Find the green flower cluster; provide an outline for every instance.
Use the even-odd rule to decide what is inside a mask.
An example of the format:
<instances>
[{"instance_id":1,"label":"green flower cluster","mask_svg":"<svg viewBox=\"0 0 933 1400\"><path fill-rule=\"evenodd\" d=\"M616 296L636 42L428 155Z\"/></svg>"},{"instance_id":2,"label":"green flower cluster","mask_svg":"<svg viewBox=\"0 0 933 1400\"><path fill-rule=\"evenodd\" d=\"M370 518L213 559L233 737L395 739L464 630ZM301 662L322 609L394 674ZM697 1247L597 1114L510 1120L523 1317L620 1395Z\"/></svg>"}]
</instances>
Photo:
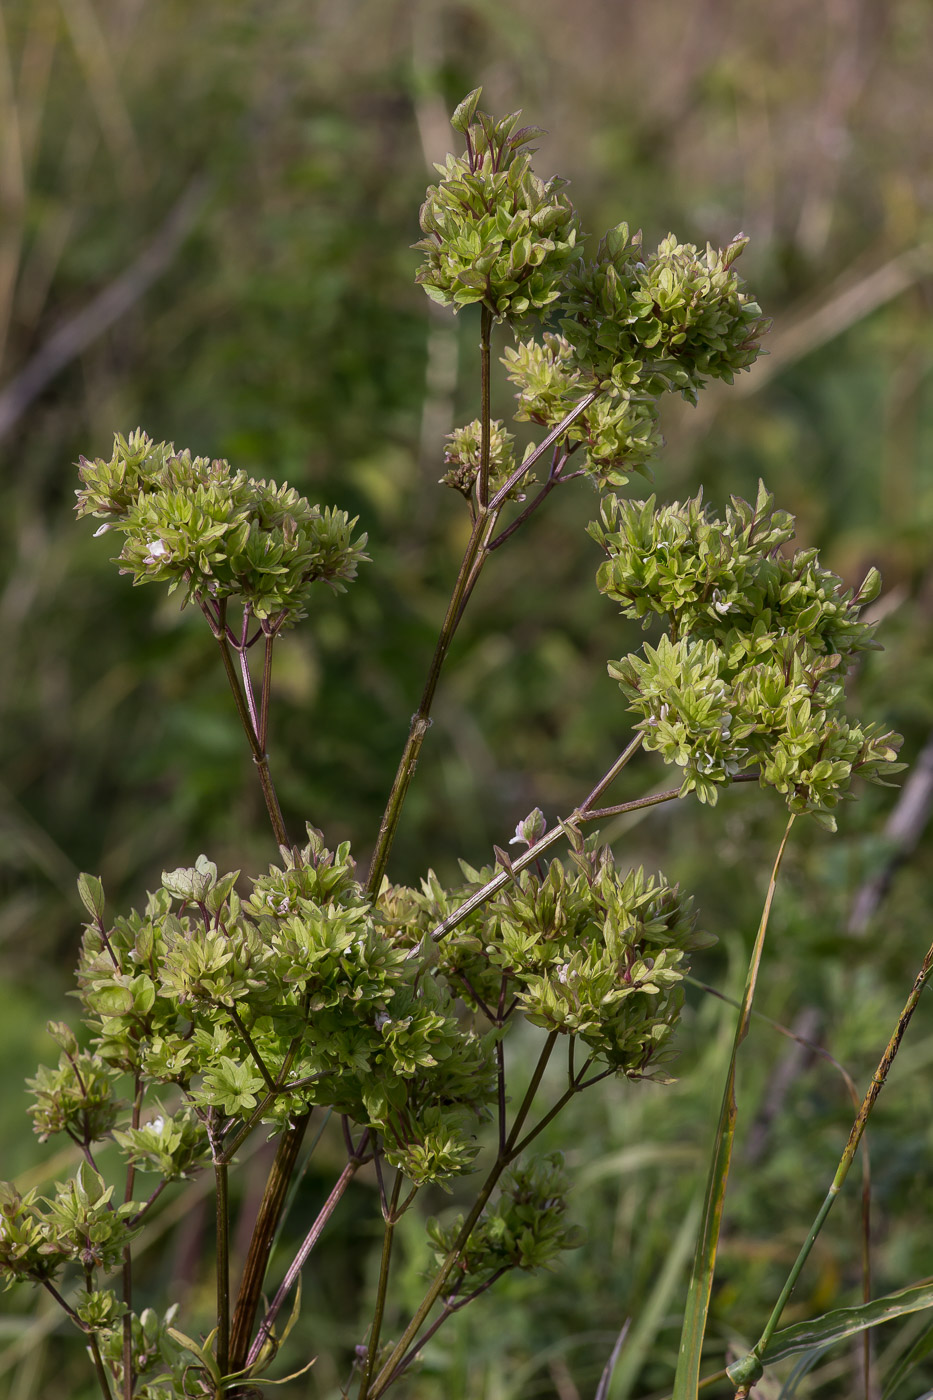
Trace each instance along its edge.
<instances>
[{"instance_id":1,"label":"green flower cluster","mask_svg":"<svg viewBox=\"0 0 933 1400\"><path fill-rule=\"evenodd\" d=\"M656 403L650 396L626 395L610 385L568 429L565 440L575 452L580 444L586 448L578 464L601 489L625 484L633 472L649 475L648 462L661 444ZM547 332L540 342L530 339L506 349L503 358L510 380L518 386L516 421L531 421L549 428L555 427L594 384L574 359L573 347L567 337Z\"/></svg>"},{"instance_id":2,"label":"green flower cluster","mask_svg":"<svg viewBox=\"0 0 933 1400\"><path fill-rule=\"evenodd\" d=\"M687 954L706 942L696 931L691 901L662 877L646 876L642 868L620 873L610 852L593 835L576 854L573 871L554 860L542 877L527 868L479 913L470 917L443 941L438 957L450 980L459 984L466 1001L487 1014L504 999L517 1005L532 1023L579 1039L591 1055L621 1074L637 1079L657 1072L680 1012ZM444 918L453 899L432 879L423 886L422 899L430 919ZM465 868L472 883L455 896L460 903L490 874Z\"/></svg>"},{"instance_id":3,"label":"green flower cluster","mask_svg":"<svg viewBox=\"0 0 933 1400\"><path fill-rule=\"evenodd\" d=\"M446 164L436 166L442 180L429 188L419 217L424 238L413 246L426 255L416 278L432 300L455 308L479 302L498 318L516 319L546 310L560 295L563 276L575 253L579 221L559 179L543 182L532 172L528 143L541 133L539 127L519 127L520 112L497 121L477 108L482 89L476 89L458 106L451 125L465 137L466 149L462 156L447 155Z\"/></svg>"},{"instance_id":4,"label":"green flower cluster","mask_svg":"<svg viewBox=\"0 0 933 1400\"><path fill-rule=\"evenodd\" d=\"M36 1282L54 1279L67 1263L77 1263L83 1272L99 1269L109 1273L121 1265L124 1248L137 1233L133 1220L141 1206L132 1200L116 1206L112 1203L113 1186L106 1186L101 1176L82 1161L73 1177L56 1185L54 1196L38 1198L35 1190L22 1195L10 1183L0 1182L0 1275L5 1289L24 1278Z\"/></svg>"},{"instance_id":5,"label":"green flower cluster","mask_svg":"<svg viewBox=\"0 0 933 1400\"><path fill-rule=\"evenodd\" d=\"M445 461L449 469L439 481L443 484L454 489L471 502L481 459L481 422L477 419L447 435L448 446L445 450ZM503 485L517 466L513 450L514 436L506 431L502 420L492 420L490 427L490 462L489 483L494 491ZM535 481L535 473L527 473L522 479L521 485L508 493L509 499L524 500L524 489Z\"/></svg>"},{"instance_id":6,"label":"green flower cluster","mask_svg":"<svg viewBox=\"0 0 933 1400\"><path fill-rule=\"evenodd\" d=\"M751 365L759 353L761 337L770 325L757 304L743 292L732 266L749 241L741 234L723 251L708 246L704 255L692 244L680 244L671 233L647 259L642 253L640 232L630 235L628 224L621 223L602 240L593 263L578 262L568 278L561 327L572 347L576 361L600 382L609 381L618 391L656 394L664 387L679 391L692 403L707 379L722 379L731 383L735 372Z\"/></svg>"},{"instance_id":7,"label":"green flower cluster","mask_svg":"<svg viewBox=\"0 0 933 1400\"><path fill-rule=\"evenodd\" d=\"M276 631L303 618L311 585L320 580L338 592L356 576L358 564L365 559L366 535L353 538L354 521L342 511L314 506L287 485L255 480L242 471L234 472L227 462L175 452L172 444L155 443L138 428L128 439L116 434L110 461L81 459L77 513L103 519L98 535L116 528L126 539L118 561L137 583L167 582L170 592L183 586L186 604L194 598L209 598L220 604L231 598L249 606L255 618L274 620Z\"/></svg>"},{"instance_id":8,"label":"green flower cluster","mask_svg":"<svg viewBox=\"0 0 933 1400\"><path fill-rule=\"evenodd\" d=\"M497 1202L480 1217L459 1260L453 1293L462 1300L487 1286L506 1271L515 1268L527 1270L552 1267L563 1251L579 1247L583 1240L581 1229L566 1223L568 1183L560 1153L515 1166L502 1175ZM436 1218L428 1222L427 1231L440 1263L451 1252L464 1224L462 1214L442 1224Z\"/></svg>"},{"instance_id":9,"label":"green flower cluster","mask_svg":"<svg viewBox=\"0 0 933 1400\"><path fill-rule=\"evenodd\" d=\"M117 918L108 931L97 917L96 891L87 900L94 917L86 929L77 978L93 1035L93 1055L86 1057L105 1081L108 1071L141 1073L149 1082L182 1090L187 1106L180 1112L114 1135L137 1165L171 1178L187 1174L208 1146L193 1117L248 1121L253 1115L279 1123L315 1104L332 1107L382 1135L387 1158L419 1182L468 1170L475 1152L475 1128L494 1096L489 1041L461 1024L451 992L441 980L421 977L404 941L390 937L355 879L347 846L330 854L311 830L304 851L253 881L250 898L242 901L234 888L238 872L222 875L203 856L192 869L169 872L143 912ZM71 1114L90 1113L80 1087L98 1082L75 1069L66 1086ZM100 1137L110 1131L116 1115L100 1116ZM57 1126L47 1110L42 1121L46 1132Z\"/></svg>"},{"instance_id":10,"label":"green flower cluster","mask_svg":"<svg viewBox=\"0 0 933 1400\"><path fill-rule=\"evenodd\" d=\"M793 519L779 510L762 484L754 507L734 497L723 521L704 510L700 496L656 510L654 498L644 502L607 498L590 532L608 555L597 575L598 588L621 605L624 615L648 620L654 614L667 620L669 632L659 643L609 666L640 722L645 745L685 770L683 792L695 790L701 801L715 803L720 787L746 771L781 793L792 813L812 812L829 829L836 827L832 810L847 795L854 774L878 782L896 770L900 736L849 720L845 712L845 675L856 653L876 646L870 625L858 620L861 609L878 595L881 577L873 569L857 592L846 588L838 577L821 567L814 548L783 555L780 548L793 537Z\"/></svg>"}]
</instances>

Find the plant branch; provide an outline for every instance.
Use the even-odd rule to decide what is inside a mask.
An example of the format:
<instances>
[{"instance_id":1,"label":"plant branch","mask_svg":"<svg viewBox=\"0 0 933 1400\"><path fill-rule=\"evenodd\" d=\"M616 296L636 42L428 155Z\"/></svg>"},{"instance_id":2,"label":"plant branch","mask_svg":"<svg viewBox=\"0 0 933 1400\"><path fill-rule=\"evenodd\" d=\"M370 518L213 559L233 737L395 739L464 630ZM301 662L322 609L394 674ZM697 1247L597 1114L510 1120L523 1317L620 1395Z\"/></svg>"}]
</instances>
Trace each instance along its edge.
<instances>
[{"instance_id":1,"label":"plant branch","mask_svg":"<svg viewBox=\"0 0 933 1400\"><path fill-rule=\"evenodd\" d=\"M488 502L489 486L491 422L490 387L491 335L493 317L493 312L483 304L481 311L481 339L480 343L481 363L481 410L480 415L481 433L480 462L478 478L478 503L480 513L485 512Z\"/></svg>"},{"instance_id":2,"label":"plant branch","mask_svg":"<svg viewBox=\"0 0 933 1400\"><path fill-rule=\"evenodd\" d=\"M216 1354L217 1364L222 1376L228 1374L230 1353L230 1308L228 1168L225 1161L215 1161L216 1211L216 1241L217 1249L216 1272L217 1330Z\"/></svg>"},{"instance_id":3,"label":"plant branch","mask_svg":"<svg viewBox=\"0 0 933 1400\"><path fill-rule=\"evenodd\" d=\"M354 1155L347 1162L288 1270L265 1316L245 1359L246 1367L255 1362L271 1332L276 1318L330 1217L346 1190L351 1180L365 1160L365 1146L370 1130L366 1130Z\"/></svg>"},{"instance_id":4,"label":"plant branch","mask_svg":"<svg viewBox=\"0 0 933 1400\"><path fill-rule=\"evenodd\" d=\"M124 1400L132 1400L135 1387L132 1340L133 1276L133 1264L132 1245L128 1243L124 1248L122 1274L123 1302L126 1310L122 1322L123 1366L123 1386ZM135 1076L135 1086L131 1122L132 1130L139 1128L144 1091L138 1069ZM124 1205L133 1199L136 1169L132 1160L127 1166L124 1194Z\"/></svg>"},{"instance_id":5,"label":"plant branch","mask_svg":"<svg viewBox=\"0 0 933 1400\"><path fill-rule=\"evenodd\" d=\"M451 1249L442 1264L417 1310L376 1379L371 1391L370 1400L377 1400L393 1380L396 1369L405 1356L442 1292L451 1272L456 1265L502 1173L516 1155L515 1141L528 1114L559 1033L554 1031L549 1033L505 1146L504 1152L500 1151Z\"/></svg>"},{"instance_id":6,"label":"plant branch","mask_svg":"<svg viewBox=\"0 0 933 1400\"><path fill-rule=\"evenodd\" d=\"M402 1173L397 1170L391 1200L386 1211L386 1221L375 1305L364 1371L357 1400L366 1400L375 1364L387 1296L388 1283L395 1228L398 1219L397 1210L402 1181Z\"/></svg>"},{"instance_id":7,"label":"plant branch","mask_svg":"<svg viewBox=\"0 0 933 1400\"><path fill-rule=\"evenodd\" d=\"M583 397L528 456L496 492L489 504L490 511L496 510L505 500L509 494L536 462L551 449L567 429L600 396L601 390L595 389Z\"/></svg>"},{"instance_id":8,"label":"plant branch","mask_svg":"<svg viewBox=\"0 0 933 1400\"><path fill-rule=\"evenodd\" d=\"M430 722L430 711L442 668L465 606L489 552L488 541L502 505L510 492L538 459L552 447L566 430L600 394L594 389L576 405L517 469L486 505L480 505L464 555L442 628L440 632L419 706L412 719L409 733L383 815L368 878L368 892L374 899L378 894L407 793Z\"/></svg>"},{"instance_id":9,"label":"plant branch","mask_svg":"<svg viewBox=\"0 0 933 1400\"><path fill-rule=\"evenodd\" d=\"M276 1083L265 1064L250 1034L236 1009L235 1004L225 1008L233 1021L247 1048L270 1094L275 1095L281 1092L282 1086Z\"/></svg>"},{"instance_id":10,"label":"plant branch","mask_svg":"<svg viewBox=\"0 0 933 1400\"><path fill-rule=\"evenodd\" d=\"M248 702L243 693L230 651L230 645L224 630L216 635L226 673L241 724L250 746L276 842L281 847L288 847L290 843L269 769L268 758L260 741L259 733L254 726Z\"/></svg>"},{"instance_id":11,"label":"plant branch","mask_svg":"<svg viewBox=\"0 0 933 1400\"><path fill-rule=\"evenodd\" d=\"M235 1372L244 1368L269 1257L302 1141L311 1115L310 1110L291 1124L280 1140L250 1240L233 1317L230 1340L230 1369Z\"/></svg>"},{"instance_id":12,"label":"plant branch","mask_svg":"<svg viewBox=\"0 0 933 1400\"><path fill-rule=\"evenodd\" d=\"M585 800L568 817L544 834L533 846L511 862L511 868L502 870L437 926L430 935L432 941L438 941L486 902L524 869L578 825L604 814L590 811L591 804L597 800L628 763L641 746L642 736L638 734L603 776ZM624 810L635 810L679 797L680 789L650 796L623 805ZM610 809L614 813L622 809Z\"/></svg>"},{"instance_id":13,"label":"plant branch","mask_svg":"<svg viewBox=\"0 0 933 1400\"><path fill-rule=\"evenodd\" d=\"M499 548L514 534L541 505L547 497L563 479L562 470L569 454L565 453L555 463L546 481L530 502L513 521L491 540L487 547L489 552ZM557 453L557 448L555 448L555 458Z\"/></svg>"}]
</instances>

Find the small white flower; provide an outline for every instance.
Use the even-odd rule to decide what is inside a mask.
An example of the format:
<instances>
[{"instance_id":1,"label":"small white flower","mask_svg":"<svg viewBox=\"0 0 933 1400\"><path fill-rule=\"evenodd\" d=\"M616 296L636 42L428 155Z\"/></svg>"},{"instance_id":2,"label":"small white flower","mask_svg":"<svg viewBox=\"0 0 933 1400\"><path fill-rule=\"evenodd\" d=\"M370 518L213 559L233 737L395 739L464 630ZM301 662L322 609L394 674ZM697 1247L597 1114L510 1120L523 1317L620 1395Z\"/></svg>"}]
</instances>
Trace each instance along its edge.
<instances>
[{"instance_id":1,"label":"small white flower","mask_svg":"<svg viewBox=\"0 0 933 1400\"><path fill-rule=\"evenodd\" d=\"M391 1019L386 1012L380 1012L376 1015L375 1022L376 1029L381 1031L387 1025L391 1024Z\"/></svg>"},{"instance_id":2,"label":"small white flower","mask_svg":"<svg viewBox=\"0 0 933 1400\"><path fill-rule=\"evenodd\" d=\"M150 552L146 557L144 562L148 564L154 564L164 557L168 554L168 549L163 540L158 537L152 537L145 542Z\"/></svg>"},{"instance_id":3,"label":"small white flower","mask_svg":"<svg viewBox=\"0 0 933 1400\"><path fill-rule=\"evenodd\" d=\"M557 974L558 980L562 985L567 983L569 969L567 964L560 966Z\"/></svg>"},{"instance_id":4,"label":"small white flower","mask_svg":"<svg viewBox=\"0 0 933 1400\"><path fill-rule=\"evenodd\" d=\"M147 1126L155 1132L160 1133L162 1132L165 1122L164 1117L160 1115L152 1119Z\"/></svg>"},{"instance_id":5,"label":"small white flower","mask_svg":"<svg viewBox=\"0 0 933 1400\"><path fill-rule=\"evenodd\" d=\"M734 604L723 599L719 589L714 589L712 595L712 605L717 612L722 615L727 613L733 609Z\"/></svg>"},{"instance_id":6,"label":"small white flower","mask_svg":"<svg viewBox=\"0 0 933 1400\"><path fill-rule=\"evenodd\" d=\"M94 538L102 536L113 528L113 522L106 522L99 527L94 533Z\"/></svg>"}]
</instances>

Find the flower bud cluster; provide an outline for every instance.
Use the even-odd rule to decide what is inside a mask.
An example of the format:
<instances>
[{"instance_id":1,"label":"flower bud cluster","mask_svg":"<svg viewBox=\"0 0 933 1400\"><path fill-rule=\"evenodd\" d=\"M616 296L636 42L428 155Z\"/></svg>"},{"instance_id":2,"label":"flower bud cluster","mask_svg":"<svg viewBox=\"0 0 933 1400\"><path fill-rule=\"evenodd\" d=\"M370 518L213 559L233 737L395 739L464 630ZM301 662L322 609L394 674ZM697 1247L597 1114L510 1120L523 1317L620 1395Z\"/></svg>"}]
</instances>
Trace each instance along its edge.
<instances>
[{"instance_id":1,"label":"flower bud cluster","mask_svg":"<svg viewBox=\"0 0 933 1400\"><path fill-rule=\"evenodd\" d=\"M481 89L474 90L457 109L451 125L465 136L466 150L461 156L448 155L445 164L435 166L442 179L428 189L419 219L425 237L413 246L426 255L416 278L432 300L455 309L479 302L498 318L518 319L545 311L560 296L562 277L576 250L578 219L558 177L544 183L532 172L528 143L541 133L539 127L519 127L520 112L497 121L477 108Z\"/></svg>"},{"instance_id":2,"label":"flower bud cluster","mask_svg":"<svg viewBox=\"0 0 933 1400\"><path fill-rule=\"evenodd\" d=\"M683 792L696 791L699 800L715 804L721 786L746 771L782 794L791 812L812 812L822 824L834 830L833 808L847 796L855 774L876 782L896 771L900 736L849 719L845 711L845 675L856 653L876 646L871 625L859 620L860 610L877 595L881 580L874 569L856 592L820 565L815 549L779 552L793 537L793 518L774 508L773 497L761 486L754 506L735 498L722 521L703 508L701 497L657 509L653 497L644 502L607 498L590 532L608 555L597 576L598 586L632 618L665 618L669 629L656 646L610 664L650 749L684 769Z\"/></svg>"},{"instance_id":3,"label":"flower bud cluster","mask_svg":"<svg viewBox=\"0 0 933 1400\"><path fill-rule=\"evenodd\" d=\"M563 1251L579 1247L582 1242L582 1231L565 1221L569 1185L560 1153L550 1155L515 1166L502 1175L496 1202L482 1215L471 1233L458 1265L456 1295L466 1296L487 1285L506 1270L517 1268L528 1270L553 1266ZM462 1213L442 1223L435 1219L428 1222L427 1231L439 1262L449 1255L463 1226Z\"/></svg>"},{"instance_id":4,"label":"flower bud cluster","mask_svg":"<svg viewBox=\"0 0 933 1400\"><path fill-rule=\"evenodd\" d=\"M185 604L197 596L246 603L258 619L275 619L276 630L303 618L311 585L320 580L337 592L356 577L358 564L365 559L366 535L353 538L354 521L342 511L314 506L290 487L252 478L242 471L234 472L226 461L191 456L187 450L177 454L171 444L155 443L138 428L127 440L116 434L110 461L81 459L77 512L104 520L98 534L117 529L126 539L117 561L136 583L164 582L171 592L182 586Z\"/></svg>"},{"instance_id":5,"label":"flower bud cluster","mask_svg":"<svg viewBox=\"0 0 933 1400\"><path fill-rule=\"evenodd\" d=\"M481 461L481 422L477 419L447 436L448 445L445 451L445 462L449 469L440 480L442 484L456 490L469 501L472 497ZM502 420L492 420L490 427L489 458L490 462L489 483L494 491L501 487L516 468L516 462L513 450L514 436L506 431ZM536 480L534 474L529 472L522 479L521 485L508 493L509 499L524 500L524 490Z\"/></svg>"}]
</instances>

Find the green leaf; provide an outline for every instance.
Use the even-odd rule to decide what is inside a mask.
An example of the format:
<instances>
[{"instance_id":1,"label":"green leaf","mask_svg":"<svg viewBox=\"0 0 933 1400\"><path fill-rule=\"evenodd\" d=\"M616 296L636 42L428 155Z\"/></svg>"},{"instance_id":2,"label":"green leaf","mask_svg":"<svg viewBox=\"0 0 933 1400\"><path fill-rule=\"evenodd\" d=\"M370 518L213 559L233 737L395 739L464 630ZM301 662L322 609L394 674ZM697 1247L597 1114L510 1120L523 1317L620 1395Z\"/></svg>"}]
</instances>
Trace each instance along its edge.
<instances>
[{"instance_id":1,"label":"green leaf","mask_svg":"<svg viewBox=\"0 0 933 1400\"><path fill-rule=\"evenodd\" d=\"M860 1332L906 1314L933 1307L933 1281L929 1280L900 1291L886 1295L869 1303L831 1311L816 1318L776 1332L761 1357L751 1353L728 1368L728 1375L734 1384L742 1384L762 1366L772 1365L798 1353L816 1348L823 1349Z\"/></svg>"},{"instance_id":2,"label":"green leaf","mask_svg":"<svg viewBox=\"0 0 933 1400\"><path fill-rule=\"evenodd\" d=\"M221 1375L215 1359L207 1348L215 1333L210 1334L203 1346L196 1342L180 1330L173 1327L168 1327L167 1332L182 1348L196 1357L210 1376L216 1387L221 1384Z\"/></svg>"},{"instance_id":3,"label":"green leaf","mask_svg":"<svg viewBox=\"0 0 933 1400\"><path fill-rule=\"evenodd\" d=\"M466 133L474 117L482 91L482 87L478 87L472 91L459 103L450 120L451 127L458 132Z\"/></svg>"},{"instance_id":4,"label":"green leaf","mask_svg":"<svg viewBox=\"0 0 933 1400\"><path fill-rule=\"evenodd\" d=\"M102 920L105 904L103 888L100 879L86 873L82 873L77 882L78 893L82 903L91 917L96 920Z\"/></svg>"}]
</instances>

